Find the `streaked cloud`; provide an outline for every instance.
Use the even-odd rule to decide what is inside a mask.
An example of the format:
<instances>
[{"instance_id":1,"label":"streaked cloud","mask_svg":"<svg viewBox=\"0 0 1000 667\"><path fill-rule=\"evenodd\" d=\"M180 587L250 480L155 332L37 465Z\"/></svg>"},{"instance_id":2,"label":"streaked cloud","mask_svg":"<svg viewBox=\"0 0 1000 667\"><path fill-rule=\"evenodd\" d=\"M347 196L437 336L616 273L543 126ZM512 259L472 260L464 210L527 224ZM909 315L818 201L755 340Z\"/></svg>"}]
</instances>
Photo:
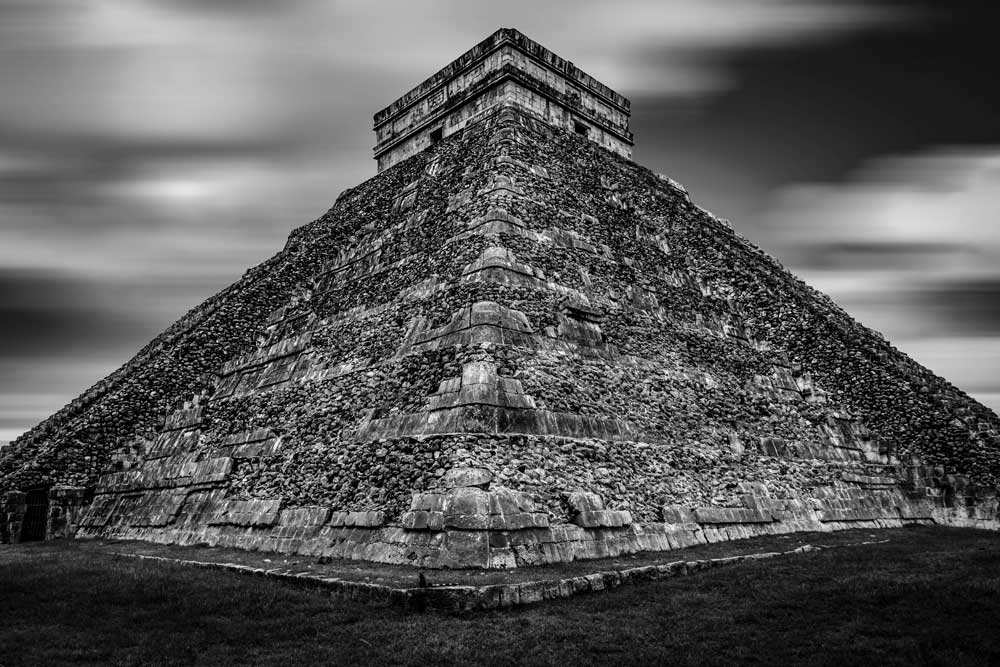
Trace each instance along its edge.
<instances>
[{"instance_id":1,"label":"streaked cloud","mask_svg":"<svg viewBox=\"0 0 1000 667\"><path fill-rule=\"evenodd\" d=\"M862 322L882 332L892 342L926 366L1000 409L1000 375L1000 224L1000 147L959 148L952 147L874 160L860 168L847 183L790 185L777 192L759 222L762 243L802 278L831 297Z\"/></svg>"},{"instance_id":2,"label":"streaked cloud","mask_svg":"<svg viewBox=\"0 0 1000 667\"><path fill-rule=\"evenodd\" d=\"M799 264L815 267L816 263L865 265L889 278L920 282L988 277L1000 274L995 258L1000 250L1000 197L1000 147L970 149L955 148L930 150L918 155L886 158L869 163L855 173L848 184L805 184L786 187L776 194L772 209L763 220L766 232Z\"/></svg>"}]
</instances>

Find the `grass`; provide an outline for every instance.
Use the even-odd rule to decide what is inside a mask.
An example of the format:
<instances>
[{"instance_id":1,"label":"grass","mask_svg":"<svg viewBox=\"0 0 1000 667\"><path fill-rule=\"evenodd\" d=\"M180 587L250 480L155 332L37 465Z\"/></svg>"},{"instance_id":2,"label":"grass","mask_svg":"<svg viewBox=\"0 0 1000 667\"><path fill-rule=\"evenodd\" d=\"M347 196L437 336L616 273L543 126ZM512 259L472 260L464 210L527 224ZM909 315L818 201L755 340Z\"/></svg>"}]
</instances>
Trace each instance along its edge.
<instances>
[{"instance_id":1,"label":"grass","mask_svg":"<svg viewBox=\"0 0 1000 667\"><path fill-rule=\"evenodd\" d=\"M460 615L409 613L332 600L319 594L237 574L117 558L64 543L0 548L0 665L93 664L108 665L187 664L622 664L901 664L1000 665L1000 534L933 527L879 532L891 542L813 552L707 571L696 575L501 612Z\"/></svg>"}]
</instances>

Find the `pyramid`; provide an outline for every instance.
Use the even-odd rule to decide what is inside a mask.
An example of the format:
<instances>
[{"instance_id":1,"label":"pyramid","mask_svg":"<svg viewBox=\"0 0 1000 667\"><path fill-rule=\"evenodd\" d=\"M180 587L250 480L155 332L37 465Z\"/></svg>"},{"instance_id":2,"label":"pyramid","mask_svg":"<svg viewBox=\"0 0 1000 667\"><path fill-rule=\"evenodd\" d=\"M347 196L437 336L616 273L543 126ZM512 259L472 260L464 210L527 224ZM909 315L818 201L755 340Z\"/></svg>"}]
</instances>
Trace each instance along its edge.
<instances>
[{"instance_id":1,"label":"pyramid","mask_svg":"<svg viewBox=\"0 0 1000 667\"><path fill-rule=\"evenodd\" d=\"M283 250L181 318L119 369L4 449L0 463L0 528L4 542L74 535L222 546L433 567L518 567L780 533L930 523L997 529L1000 473L1000 422L994 413L901 353L694 202L681 186L632 162L628 100L513 29L501 29L375 116L377 176L341 194L326 215L292 232Z\"/></svg>"}]
</instances>

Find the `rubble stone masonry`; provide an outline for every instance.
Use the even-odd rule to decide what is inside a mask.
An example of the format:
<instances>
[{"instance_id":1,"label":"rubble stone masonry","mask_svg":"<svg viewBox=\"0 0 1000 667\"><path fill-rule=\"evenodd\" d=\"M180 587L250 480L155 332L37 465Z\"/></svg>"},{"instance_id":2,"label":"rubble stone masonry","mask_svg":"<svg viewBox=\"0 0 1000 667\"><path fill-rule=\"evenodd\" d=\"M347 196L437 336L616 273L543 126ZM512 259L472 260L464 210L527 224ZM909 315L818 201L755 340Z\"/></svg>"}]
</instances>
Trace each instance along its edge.
<instances>
[{"instance_id":1,"label":"rubble stone masonry","mask_svg":"<svg viewBox=\"0 0 1000 667\"><path fill-rule=\"evenodd\" d=\"M437 567L512 567L651 550L771 533L934 522L996 528L1000 465L998 416L901 353L689 199L683 188L574 132L547 122L516 104L505 105L341 195L327 214L293 232L283 250L180 320L109 377L3 450L0 467L0 537L19 540L28 489L49 489L50 535L113 536L183 544L199 543Z\"/></svg>"}]
</instances>

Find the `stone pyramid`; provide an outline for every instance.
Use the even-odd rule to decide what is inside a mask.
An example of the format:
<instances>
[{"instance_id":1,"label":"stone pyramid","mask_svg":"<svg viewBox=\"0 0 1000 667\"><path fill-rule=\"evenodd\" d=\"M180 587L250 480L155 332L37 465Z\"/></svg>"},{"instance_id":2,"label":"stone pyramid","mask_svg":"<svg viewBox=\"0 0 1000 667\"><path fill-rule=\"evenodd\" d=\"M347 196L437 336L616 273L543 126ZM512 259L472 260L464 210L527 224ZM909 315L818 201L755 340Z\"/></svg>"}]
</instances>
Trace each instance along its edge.
<instances>
[{"instance_id":1,"label":"stone pyramid","mask_svg":"<svg viewBox=\"0 0 1000 667\"><path fill-rule=\"evenodd\" d=\"M66 535L123 537L167 543L220 545L434 567L511 567L654 550L763 534L933 522L996 528L1000 441L998 416L892 347L692 201L681 186L630 161L629 101L514 30L503 28L375 116L379 175L341 194L325 216L292 232L283 250L186 315L118 370L6 448L0 465L0 523L5 541Z\"/></svg>"}]
</instances>

